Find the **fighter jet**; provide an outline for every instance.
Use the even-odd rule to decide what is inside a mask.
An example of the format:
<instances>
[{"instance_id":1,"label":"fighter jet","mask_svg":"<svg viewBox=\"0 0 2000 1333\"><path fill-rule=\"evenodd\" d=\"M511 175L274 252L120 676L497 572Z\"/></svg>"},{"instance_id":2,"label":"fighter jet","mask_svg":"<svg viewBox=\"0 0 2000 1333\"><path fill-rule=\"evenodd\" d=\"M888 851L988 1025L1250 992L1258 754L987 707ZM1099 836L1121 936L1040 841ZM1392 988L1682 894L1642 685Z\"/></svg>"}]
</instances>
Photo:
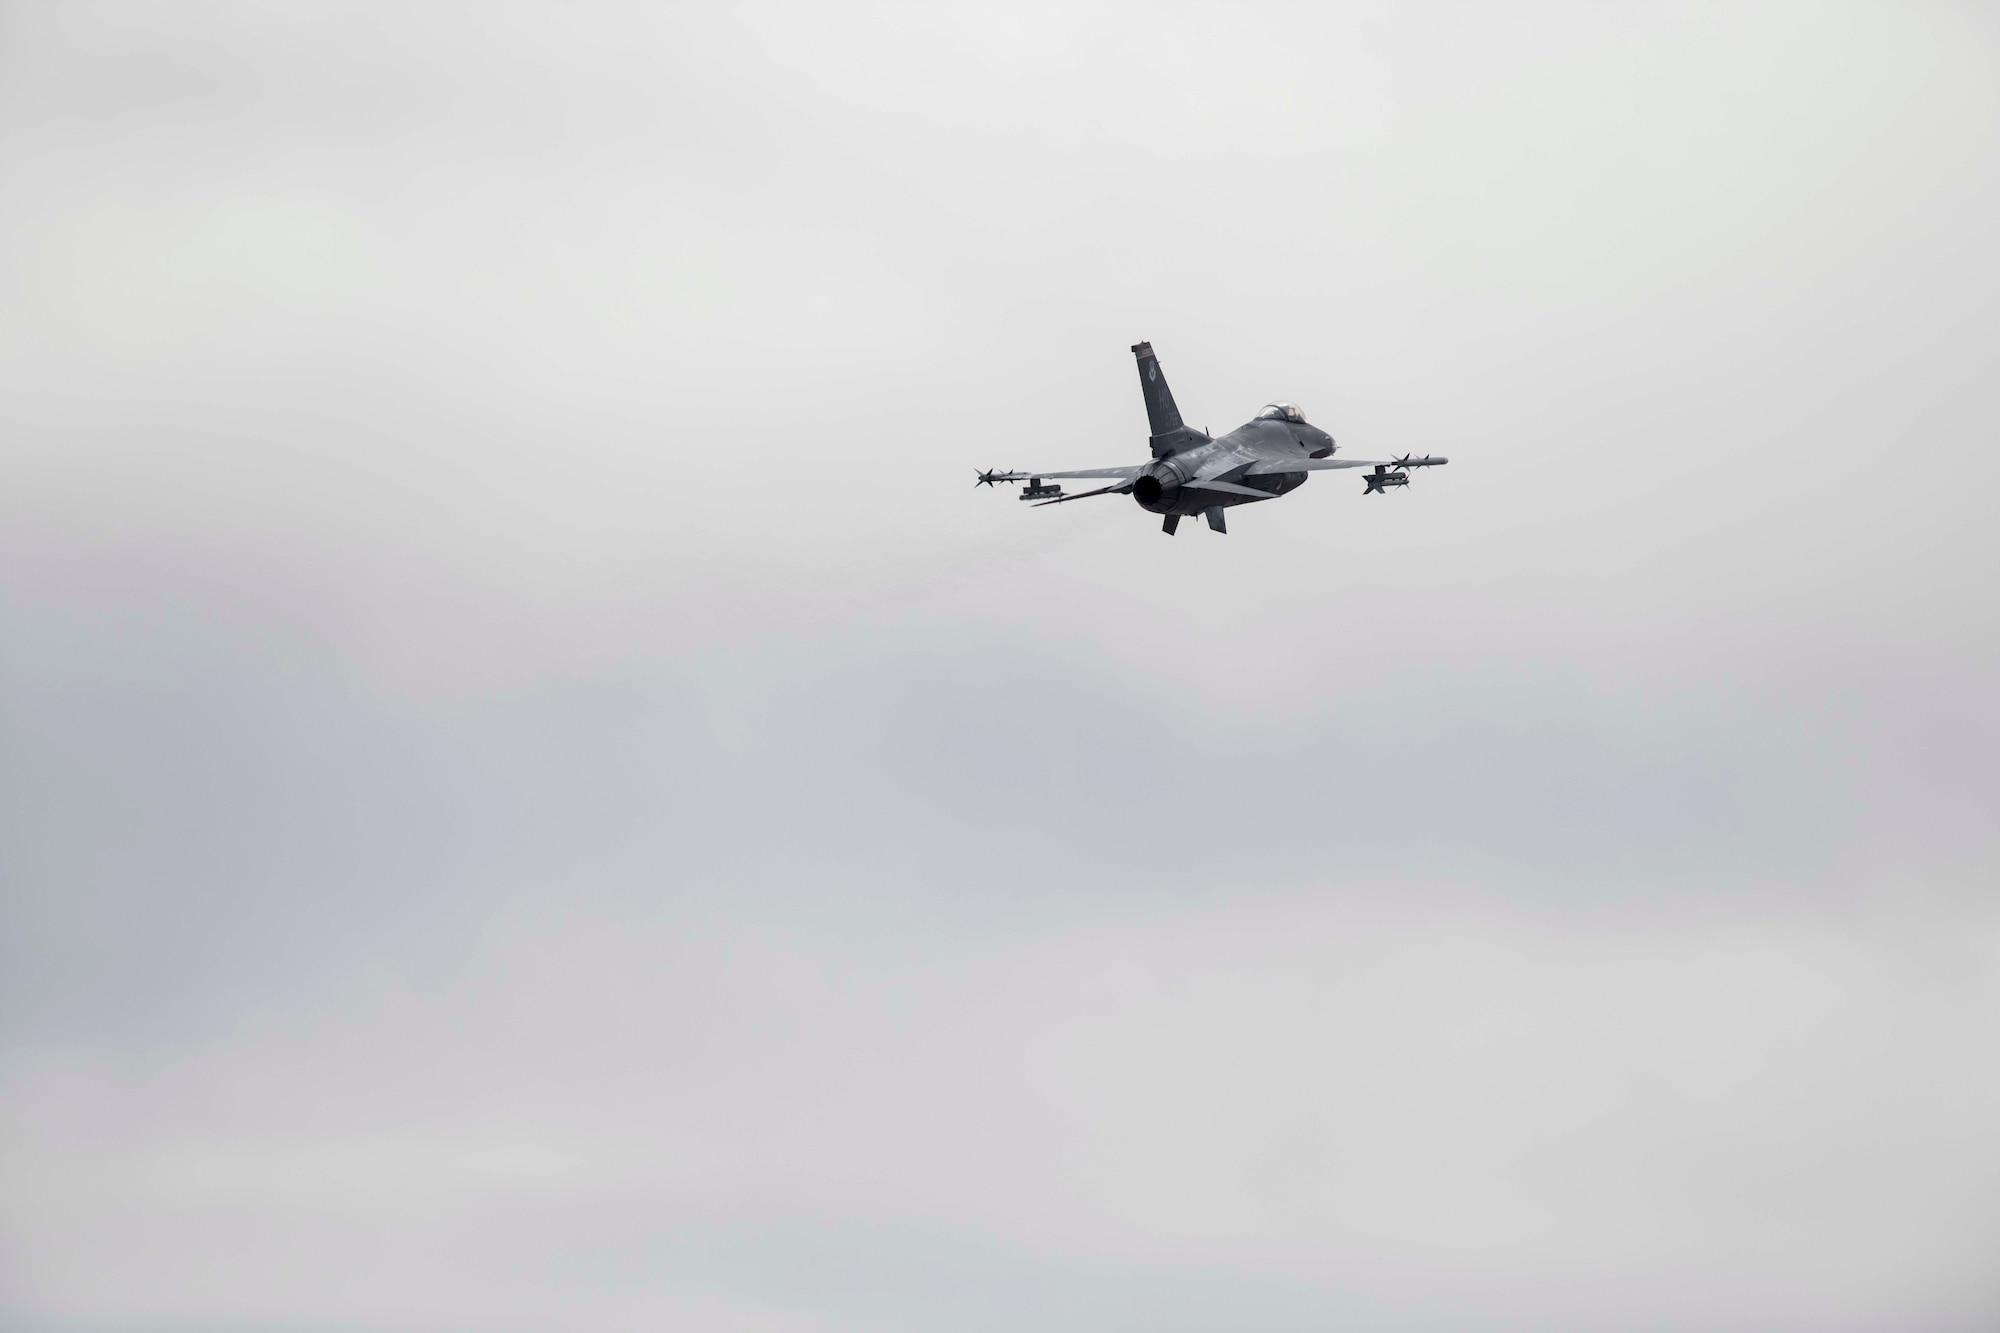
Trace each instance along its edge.
<instances>
[{"instance_id":1,"label":"fighter jet","mask_svg":"<svg viewBox=\"0 0 2000 1333\"><path fill-rule=\"evenodd\" d=\"M1130 494L1143 509L1163 516L1162 531L1173 536L1182 517L1201 513L1215 532L1225 533L1225 508L1279 497L1301 486L1312 471L1366 468L1364 494L1386 494L1389 488L1408 486L1411 469L1447 464L1446 457L1404 457L1383 461L1333 458L1338 445L1329 434L1308 423L1296 405L1281 401L1266 406L1254 419L1218 438L1185 425L1149 342L1133 346L1150 426L1151 463L1066 471L980 471L976 485L1028 481L1019 498L1040 506L1111 494ZM1113 479L1109 486L1065 495L1058 480Z\"/></svg>"}]
</instances>

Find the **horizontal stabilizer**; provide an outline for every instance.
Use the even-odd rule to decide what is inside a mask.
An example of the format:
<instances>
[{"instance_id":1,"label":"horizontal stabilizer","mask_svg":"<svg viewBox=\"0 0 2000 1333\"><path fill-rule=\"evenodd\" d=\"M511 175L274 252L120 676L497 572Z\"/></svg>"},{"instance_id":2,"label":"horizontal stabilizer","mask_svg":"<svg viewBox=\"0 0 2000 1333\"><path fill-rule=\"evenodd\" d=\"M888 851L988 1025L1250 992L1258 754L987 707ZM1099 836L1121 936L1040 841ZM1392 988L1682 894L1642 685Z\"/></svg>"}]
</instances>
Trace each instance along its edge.
<instances>
[{"instance_id":1,"label":"horizontal stabilizer","mask_svg":"<svg viewBox=\"0 0 2000 1333\"><path fill-rule=\"evenodd\" d=\"M1274 460L1257 463L1246 469L1245 475L1269 475L1310 471L1348 469L1364 467L1419 467L1444 465L1449 461L1446 457L1427 457L1402 460L1374 460L1331 458Z\"/></svg>"},{"instance_id":2,"label":"horizontal stabilizer","mask_svg":"<svg viewBox=\"0 0 2000 1333\"><path fill-rule=\"evenodd\" d=\"M1044 507L1048 505L1064 503L1084 498L1113 493L1130 493L1133 488L1130 483L1119 483L1114 485L1075 494L1062 496L1058 499L1042 500L1031 507Z\"/></svg>"},{"instance_id":3,"label":"horizontal stabilizer","mask_svg":"<svg viewBox=\"0 0 2000 1333\"><path fill-rule=\"evenodd\" d=\"M1251 497L1260 501L1275 498L1273 492L1253 488L1233 483L1212 480L1189 483L1188 490L1215 491Z\"/></svg>"}]
</instances>

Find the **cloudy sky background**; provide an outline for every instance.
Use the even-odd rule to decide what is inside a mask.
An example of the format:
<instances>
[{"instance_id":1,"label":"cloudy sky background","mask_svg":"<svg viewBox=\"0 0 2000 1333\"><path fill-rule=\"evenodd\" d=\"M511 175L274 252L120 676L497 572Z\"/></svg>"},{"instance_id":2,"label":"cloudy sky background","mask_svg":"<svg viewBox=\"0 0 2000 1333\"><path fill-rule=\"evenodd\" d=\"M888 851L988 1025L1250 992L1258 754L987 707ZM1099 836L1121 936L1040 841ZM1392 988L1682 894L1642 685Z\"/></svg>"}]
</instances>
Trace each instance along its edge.
<instances>
[{"instance_id":1,"label":"cloudy sky background","mask_svg":"<svg viewBox=\"0 0 2000 1333\"><path fill-rule=\"evenodd\" d=\"M1980 1330L2000 1321L2000 701L2000 462L2000 14L1973 3L1787 6L500 6L17 5L0 12L0 1323L38 1333L542 1330ZM1038 512L969 484L974 466L1096 466L1143 456L1144 421L1128 345L1150 338L1191 422L1223 430L1287 396L1358 456L1428 450L1454 461L1384 499L1339 476L1172 540L1121 497Z\"/></svg>"}]
</instances>

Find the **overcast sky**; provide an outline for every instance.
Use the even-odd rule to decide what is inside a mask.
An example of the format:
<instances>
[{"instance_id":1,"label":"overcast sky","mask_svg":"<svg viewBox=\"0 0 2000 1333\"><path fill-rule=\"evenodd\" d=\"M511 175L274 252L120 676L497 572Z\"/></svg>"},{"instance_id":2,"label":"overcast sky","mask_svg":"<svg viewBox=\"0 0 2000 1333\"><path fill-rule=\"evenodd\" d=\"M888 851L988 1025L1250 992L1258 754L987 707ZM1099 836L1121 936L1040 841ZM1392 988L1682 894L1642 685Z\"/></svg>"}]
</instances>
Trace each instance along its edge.
<instances>
[{"instance_id":1,"label":"overcast sky","mask_svg":"<svg viewBox=\"0 0 2000 1333\"><path fill-rule=\"evenodd\" d=\"M29 1333L1282 1331L1972 1333L2000 1325L2000 257L2000 12L1987 5L1035 5L7 5L0 17L0 1324ZM1385 498L1340 473L1171 540L1123 496L1038 511L970 484L974 467L1096 467L1144 458L1145 419L1128 345L1152 340L1189 421L1221 431L1286 397L1361 457L1418 450L1453 460Z\"/></svg>"}]
</instances>

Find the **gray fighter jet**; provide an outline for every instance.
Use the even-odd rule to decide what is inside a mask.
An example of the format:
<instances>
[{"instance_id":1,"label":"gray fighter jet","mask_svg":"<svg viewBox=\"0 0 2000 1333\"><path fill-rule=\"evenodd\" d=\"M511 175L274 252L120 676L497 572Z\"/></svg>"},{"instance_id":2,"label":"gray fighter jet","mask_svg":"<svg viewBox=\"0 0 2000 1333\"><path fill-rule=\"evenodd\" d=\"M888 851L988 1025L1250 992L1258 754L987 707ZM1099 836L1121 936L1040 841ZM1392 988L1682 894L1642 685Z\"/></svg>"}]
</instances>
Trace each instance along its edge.
<instances>
[{"instance_id":1,"label":"gray fighter jet","mask_svg":"<svg viewBox=\"0 0 2000 1333\"><path fill-rule=\"evenodd\" d=\"M1028 481L1019 499L1046 506L1106 494L1130 494L1145 510L1163 515L1163 532L1173 536L1183 515L1204 514L1212 530L1225 533L1225 508L1275 498L1300 487L1312 471L1366 468L1364 494L1386 494L1389 488L1407 486L1412 468L1445 465L1447 458L1406 456L1386 461L1335 459L1335 439L1307 422L1295 404L1271 403L1254 419L1218 438L1184 424L1149 342L1133 346L1150 424L1151 463L1067 471L981 471L976 484ZM1115 478L1109 486L1065 495L1058 480Z\"/></svg>"}]
</instances>

